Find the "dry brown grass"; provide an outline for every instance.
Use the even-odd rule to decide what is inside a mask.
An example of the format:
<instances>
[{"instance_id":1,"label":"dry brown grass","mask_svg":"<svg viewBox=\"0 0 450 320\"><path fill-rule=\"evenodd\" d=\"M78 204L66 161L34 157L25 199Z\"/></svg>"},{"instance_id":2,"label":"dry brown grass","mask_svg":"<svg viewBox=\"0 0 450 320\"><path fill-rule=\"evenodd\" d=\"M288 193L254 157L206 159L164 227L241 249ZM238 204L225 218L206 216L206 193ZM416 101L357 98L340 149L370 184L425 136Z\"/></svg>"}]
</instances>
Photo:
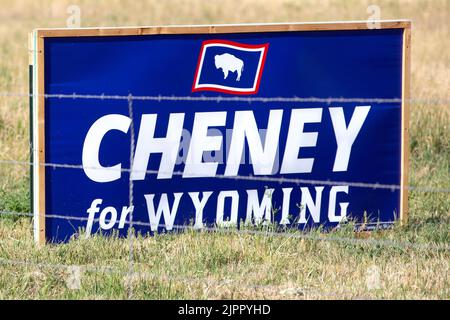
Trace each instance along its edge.
<instances>
[{"instance_id":1,"label":"dry brown grass","mask_svg":"<svg viewBox=\"0 0 450 320\"><path fill-rule=\"evenodd\" d=\"M143 278L131 278L135 298L355 298L361 297L382 298L450 298L448 251L401 249L316 242L243 235L214 235L190 233L179 236L165 236L135 241L136 269L152 273ZM36 27L65 27L67 16L66 9L69 4L78 4L82 11L82 26L112 26L268 22L293 22L367 19L366 7L373 1L292 0L278 1L241 0L237 1L199 0L185 1L50 1L0 0L0 91L28 92L27 53L27 33ZM399 1L375 1L381 7L381 19L407 18L413 21L412 60L412 97L418 99L447 99L447 103L413 106L411 113L411 184L428 185L441 188L450 188L450 108L448 103L450 83L450 2L445 0L403 0ZM0 258L64 264L99 265L110 264L127 271L128 241L100 238L37 250L32 242L31 225L28 219L0 219ZM0 264L0 298L126 298L128 292L121 274L84 273L81 290L70 290L66 288L64 270ZM413 192L410 197L411 221L409 226L384 233L382 237L405 241L449 243L449 220L450 200L448 194L425 194ZM23 98L0 97L0 159L28 160L28 100ZM28 172L23 167L0 165L0 209L28 210L27 180ZM381 288L369 290L367 286L367 270L373 265L381 270Z\"/></svg>"}]
</instances>

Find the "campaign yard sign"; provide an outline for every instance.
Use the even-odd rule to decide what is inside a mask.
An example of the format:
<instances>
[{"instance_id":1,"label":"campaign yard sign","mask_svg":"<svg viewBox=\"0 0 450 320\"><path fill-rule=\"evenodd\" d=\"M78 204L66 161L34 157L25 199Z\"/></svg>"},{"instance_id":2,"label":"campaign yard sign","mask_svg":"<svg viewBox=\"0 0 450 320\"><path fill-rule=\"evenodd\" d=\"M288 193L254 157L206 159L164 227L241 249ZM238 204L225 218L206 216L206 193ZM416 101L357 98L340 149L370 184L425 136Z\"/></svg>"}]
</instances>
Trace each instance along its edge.
<instances>
[{"instance_id":1,"label":"campaign yard sign","mask_svg":"<svg viewBox=\"0 0 450 320\"><path fill-rule=\"evenodd\" d=\"M386 227L407 215L408 112L410 23L406 21L382 21L379 29L372 29L364 22L318 23L79 29L39 29L32 32L33 148L33 206L35 214L35 235L38 242L65 242L84 228L87 235L97 233L127 235L131 216L134 228L139 233L169 232L183 226L199 228L222 227L240 228L243 224L273 224L302 230L320 226L328 230L349 219L365 228Z\"/></svg>"}]
</instances>

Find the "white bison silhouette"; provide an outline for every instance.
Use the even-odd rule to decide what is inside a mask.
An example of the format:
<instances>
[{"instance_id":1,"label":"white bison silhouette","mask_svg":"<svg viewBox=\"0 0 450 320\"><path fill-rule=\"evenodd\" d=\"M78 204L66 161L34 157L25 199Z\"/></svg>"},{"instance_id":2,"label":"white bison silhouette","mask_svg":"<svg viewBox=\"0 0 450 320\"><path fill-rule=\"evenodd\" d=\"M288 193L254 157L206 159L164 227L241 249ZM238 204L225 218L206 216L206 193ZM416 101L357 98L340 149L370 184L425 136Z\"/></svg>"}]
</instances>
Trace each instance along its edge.
<instances>
[{"instance_id":1,"label":"white bison silhouette","mask_svg":"<svg viewBox=\"0 0 450 320\"><path fill-rule=\"evenodd\" d=\"M243 72L244 66L244 62L240 59L236 57L233 55L226 53L219 55L215 55L215 65L216 69L222 69L222 70L224 74L224 79L226 79L228 75L229 72L237 72L237 76L236 81L240 81L241 73Z\"/></svg>"}]
</instances>

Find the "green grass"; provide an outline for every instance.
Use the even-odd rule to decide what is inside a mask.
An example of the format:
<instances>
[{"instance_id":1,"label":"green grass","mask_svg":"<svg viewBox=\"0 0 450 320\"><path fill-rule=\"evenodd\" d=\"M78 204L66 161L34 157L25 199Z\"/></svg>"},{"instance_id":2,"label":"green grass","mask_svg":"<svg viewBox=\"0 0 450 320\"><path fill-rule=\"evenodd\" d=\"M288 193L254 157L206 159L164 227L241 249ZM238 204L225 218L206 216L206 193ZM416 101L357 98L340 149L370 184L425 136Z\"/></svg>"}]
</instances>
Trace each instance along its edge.
<instances>
[{"instance_id":1,"label":"green grass","mask_svg":"<svg viewBox=\"0 0 450 320\"><path fill-rule=\"evenodd\" d=\"M2 187L0 190L0 196L1 202L0 207L0 211L17 212L27 213L31 212L30 203L30 188L29 177L20 179L19 181Z\"/></svg>"},{"instance_id":2,"label":"green grass","mask_svg":"<svg viewBox=\"0 0 450 320\"><path fill-rule=\"evenodd\" d=\"M301 239L256 235L190 232L134 239L133 252L133 269L136 274L129 276L129 241L117 238L108 238L97 236L89 240L77 239L66 245L54 245L36 249L32 241L28 223L23 219L17 221L1 220L1 230L12 229L11 236L28 235L25 241L10 242L7 247L0 246L0 256L6 259L47 263L58 267L34 266L31 262L28 266L4 264L0 277L0 297L29 298L127 298L131 292L133 298L334 298L368 297L373 298L448 298L448 252L441 250L423 250L419 248L399 248L364 244L356 245L345 243L311 241ZM422 230L407 231L399 228L388 232L371 235L376 238L389 238L403 241L410 237L420 242ZM83 265L80 290L72 290L67 287L68 270L60 265ZM380 270L380 289L368 290L366 282L368 269L374 266ZM343 230L332 236L347 237L355 236L350 230ZM294 296L283 294L286 290L295 288L304 295ZM113 266L115 270L104 270L101 266ZM449 243L447 239L433 239L438 242ZM423 242L430 243L430 238Z\"/></svg>"},{"instance_id":3,"label":"green grass","mask_svg":"<svg viewBox=\"0 0 450 320\"><path fill-rule=\"evenodd\" d=\"M263 235L213 233L188 231L184 233L133 238L131 247L130 240L97 236L87 239L76 239L67 244L38 247L33 243L32 220L26 217L0 216L0 299L50 299L195 298L206 299L229 298L253 299L258 298L317 299L342 298L397 298L450 299L449 250L426 249L421 247L399 247L304 239ZM220 7L215 2L195 1L191 2L157 1L139 2L81 1L83 26L109 25L138 25L288 21L316 21L367 18L366 8L370 1L302 1L266 1L243 0L223 2ZM450 82L450 58L449 29L450 13L448 1L417 1L407 2L379 1L383 19L411 18L413 22L412 63L412 98L448 100ZM6 9L0 17L0 91L27 92L27 32L36 27L65 26L67 2L61 1L43 1L38 8L32 0L1 1ZM410 134L410 185L450 189L450 108L447 102L430 105L413 105L411 109ZM312 236L387 240L403 243L448 246L450 242L450 194L411 191L409 197L409 221L407 225L368 234L353 233L351 224L326 236L313 230ZM28 160L28 98L0 98L0 159ZM0 165L0 211L30 212L28 166ZM71 265L83 266L80 289L69 289L67 282L70 275L66 268ZM373 268L379 272L379 280L374 287L367 283ZM133 252L130 267L130 246ZM101 268L109 265L113 270ZM172 15L175 7L178 14Z\"/></svg>"}]
</instances>

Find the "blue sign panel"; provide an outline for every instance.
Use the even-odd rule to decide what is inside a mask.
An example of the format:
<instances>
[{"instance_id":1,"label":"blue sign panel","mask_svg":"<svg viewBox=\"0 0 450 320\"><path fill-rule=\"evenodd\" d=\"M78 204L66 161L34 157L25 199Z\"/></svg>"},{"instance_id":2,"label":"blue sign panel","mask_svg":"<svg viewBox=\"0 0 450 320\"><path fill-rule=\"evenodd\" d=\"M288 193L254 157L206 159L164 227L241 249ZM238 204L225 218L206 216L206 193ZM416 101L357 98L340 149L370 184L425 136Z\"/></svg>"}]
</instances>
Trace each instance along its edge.
<instances>
[{"instance_id":1,"label":"blue sign panel","mask_svg":"<svg viewBox=\"0 0 450 320\"><path fill-rule=\"evenodd\" d=\"M142 234L173 230L180 226L209 227L269 223L302 229L320 226L329 229L345 221L377 223L386 226L399 219L401 189L360 187L355 183L401 185L402 109L402 88L403 28L374 30L353 30L141 35L58 37L48 37L44 39L45 93L50 95L45 100L45 162L63 166L45 167L45 235L47 240L57 242L67 241L83 227L89 235L97 232L127 234L131 213L135 229ZM59 98L51 95L105 95L114 97ZM341 101L303 100L294 97L338 97ZM76 217L81 219L63 219L59 216ZM367 99L361 103L351 98Z\"/></svg>"}]
</instances>

